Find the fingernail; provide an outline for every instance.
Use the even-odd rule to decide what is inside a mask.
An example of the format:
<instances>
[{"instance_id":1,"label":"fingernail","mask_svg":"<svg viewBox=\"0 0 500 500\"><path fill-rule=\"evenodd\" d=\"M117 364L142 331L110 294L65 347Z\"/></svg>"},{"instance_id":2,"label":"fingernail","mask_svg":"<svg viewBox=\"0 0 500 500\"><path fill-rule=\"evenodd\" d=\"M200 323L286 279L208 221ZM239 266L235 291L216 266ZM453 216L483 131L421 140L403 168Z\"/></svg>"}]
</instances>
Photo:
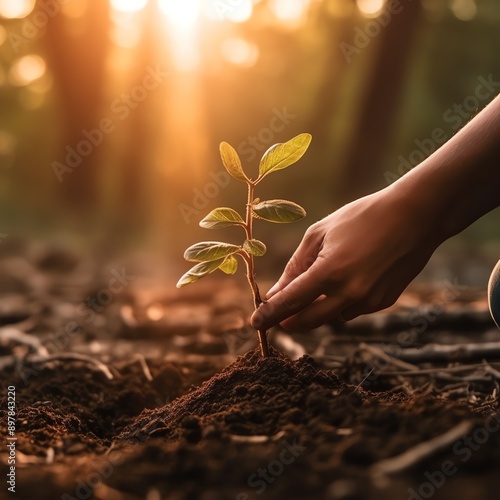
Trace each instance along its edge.
<instances>
[{"instance_id":1,"label":"fingernail","mask_svg":"<svg viewBox=\"0 0 500 500\"><path fill-rule=\"evenodd\" d=\"M258 310L256 311L255 311L251 317L250 322L253 328L258 329L262 324L262 320L263 320L262 316Z\"/></svg>"},{"instance_id":2,"label":"fingernail","mask_svg":"<svg viewBox=\"0 0 500 500\"><path fill-rule=\"evenodd\" d=\"M272 286L271 289L267 292L266 297L267 298L269 299L279 291L279 282L278 282Z\"/></svg>"}]
</instances>

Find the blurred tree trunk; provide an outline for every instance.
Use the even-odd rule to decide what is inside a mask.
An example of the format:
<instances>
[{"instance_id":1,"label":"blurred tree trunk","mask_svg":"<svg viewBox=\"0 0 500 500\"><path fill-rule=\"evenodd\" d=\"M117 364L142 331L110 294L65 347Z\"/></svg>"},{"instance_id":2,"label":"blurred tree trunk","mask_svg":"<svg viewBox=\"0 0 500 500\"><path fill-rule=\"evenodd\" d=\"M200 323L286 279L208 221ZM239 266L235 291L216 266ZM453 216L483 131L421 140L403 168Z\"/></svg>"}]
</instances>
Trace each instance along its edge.
<instances>
[{"instance_id":1,"label":"blurred tree trunk","mask_svg":"<svg viewBox=\"0 0 500 500\"><path fill-rule=\"evenodd\" d=\"M327 11L327 1L318 6L319 11L316 19L317 29L324 32L326 53L325 60L324 74L315 93L315 103L310 115L309 125L303 130L315 130L314 137L315 147L321 151L328 151L328 146L331 142L331 130L332 118L335 114L341 93L341 89L346 71L344 58L339 48L341 42L349 38L353 29L353 25L343 19L339 22Z\"/></svg>"},{"instance_id":2,"label":"blurred tree trunk","mask_svg":"<svg viewBox=\"0 0 500 500\"><path fill-rule=\"evenodd\" d=\"M54 16L50 16L45 36L48 63L53 75L62 116L62 146L56 159L61 164L69 166L66 162L68 147L77 150L79 143L87 139L82 132L97 129L102 118L102 106L105 78L105 64L108 51L110 21L109 2L102 0L88 0L85 12L80 17L72 18L60 13ZM87 156L79 155L73 160L74 169L62 175L61 193L68 205L73 209L84 210L94 208L99 199L99 162L101 145L96 134L94 139L97 145L92 145L92 151Z\"/></svg>"},{"instance_id":3,"label":"blurred tree trunk","mask_svg":"<svg viewBox=\"0 0 500 500\"><path fill-rule=\"evenodd\" d=\"M392 133L405 80L409 66L411 55L421 18L422 8L420 1L415 0L402 3L403 10L396 14L391 14L390 22L371 43L378 43L377 49L372 71L367 80L365 93L362 97L361 110L356 122L343 170L340 192L344 203L365 194L384 184L382 161Z\"/></svg>"},{"instance_id":4,"label":"blurred tree trunk","mask_svg":"<svg viewBox=\"0 0 500 500\"><path fill-rule=\"evenodd\" d=\"M118 176L118 201L115 212L113 232L118 232L121 236L134 234L140 230L146 230L152 205L151 196L147 196L151 176L155 175L153 163L154 140L161 136L155 128L153 112L155 95L161 89L148 90L148 96L134 108L130 110L130 116L124 124L128 138L123 146L125 153L121 160ZM160 18L157 2L149 2L143 13L141 28L141 37L134 54L134 65L132 69L132 79L130 89L143 86L143 81L149 68L154 69L163 58L159 55L157 48L161 35L158 23ZM160 87L166 84L162 83Z\"/></svg>"}]
</instances>

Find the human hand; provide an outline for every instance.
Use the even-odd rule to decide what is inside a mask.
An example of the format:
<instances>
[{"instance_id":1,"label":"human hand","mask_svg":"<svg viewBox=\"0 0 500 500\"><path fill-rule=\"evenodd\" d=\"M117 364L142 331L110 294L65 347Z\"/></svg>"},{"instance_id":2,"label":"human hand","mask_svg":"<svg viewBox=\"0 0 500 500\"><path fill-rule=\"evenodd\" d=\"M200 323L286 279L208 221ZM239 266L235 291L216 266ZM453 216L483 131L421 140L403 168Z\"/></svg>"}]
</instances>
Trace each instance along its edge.
<instances>
[{"instance_id":1,"label":"human hand","mask_svg":"<svg viewBox=\"0 0 500 500\"><path fill-rule=\"evenodd\" d=\"M279 323L286 329L305 330L311 329L335 318L348 321L360 315L384 309L393 304L410 282L423 268L441 241L432 234L432 221L391 188L383 190L350 203L310 227L286 267L280 279L267 294L267 301L252 315L252 325L256 328L269 328Z\"/></svg>"}]
</instances>

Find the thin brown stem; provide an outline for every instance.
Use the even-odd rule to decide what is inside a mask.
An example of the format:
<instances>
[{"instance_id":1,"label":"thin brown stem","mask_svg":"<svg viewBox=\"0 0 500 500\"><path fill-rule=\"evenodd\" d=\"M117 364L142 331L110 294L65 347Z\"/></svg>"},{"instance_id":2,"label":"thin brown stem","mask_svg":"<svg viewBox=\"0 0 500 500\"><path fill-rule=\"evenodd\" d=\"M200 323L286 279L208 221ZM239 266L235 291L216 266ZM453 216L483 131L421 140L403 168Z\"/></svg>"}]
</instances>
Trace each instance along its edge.
<instances>
[{"instance_id":1,"label":"thin brown stem","mask_svg":"<svg viewBox=\"0 0 500 500\"><path fill-rule=\"evenodd\" d=\"M241 253L245 261L247 268L247 279L251 289L255 308L256 310L263 302L261 297L259 288L255 279L254 256L247 252ZM246 210L246 217L245 228L247 239L249 240L253 239L253 222L252 205L254 194L255 184L252 182L248 182L248 196ZM257 329L257 330L262 357L269 357L269 350L266 330Z\"/></svg>"}]
</instances>

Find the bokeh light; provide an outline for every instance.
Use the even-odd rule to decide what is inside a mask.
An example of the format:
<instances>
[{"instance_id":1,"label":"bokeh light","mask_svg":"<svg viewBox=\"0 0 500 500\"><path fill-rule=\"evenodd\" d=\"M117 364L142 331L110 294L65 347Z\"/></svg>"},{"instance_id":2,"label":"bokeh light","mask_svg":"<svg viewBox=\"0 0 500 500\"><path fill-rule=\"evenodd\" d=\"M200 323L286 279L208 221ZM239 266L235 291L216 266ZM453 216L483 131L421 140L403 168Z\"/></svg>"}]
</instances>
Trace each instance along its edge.
<instances>
[{"instance_id":1,"label":"bokeh light","mask_svg":"<svg viewBox=\"0 0 500 500\"><path fill-rule=\"evenodd\" d=\"M224 41L221 46L221 51L223 56L226 61L232 64L247 67L253 67L258 60L259 56L259 51L256 45L241 38L231 37Z\"/></svg>"},{"instance_id":2,"label":"bokeh light","mask_svg":"<svg viewBox=\"0 0 500 500\"><path fill-rule=\"evenodd\" d=\"M110 38L115 45L126 49L135 47L138 44L141 37L141 32L140 27L135 18L131 18L127 16L114 16L113 18L114 22L111 28Z\"/></svg>"},{"instance_id":3,"label":"bokeh light","mask_svg":"<svg viewBox=\"0 0 500 500\"><path fill-rule=\"evenodd\" d=\"M10 69L9 80L12 85L19 86L23 86L28 85L43 76L46 71L46 64L43 58L37 55L26 55L16 60Z\"/></svg>"},{"instance_id":4,"label":"bokeh light","mask_svg":"<svg viewBox=\"0 0 500 500\"><path fill-rule=\"evenodd\" d=\"M224 1L214 2L215 17L219 20L228 20L237 23L243 23L247 21L251 18L253 11L253 4L252 0L240 0L236 2L230 2Z\"/></svg>"},{"instance_id":5,"label":"bokeh light","mask_svg":"<svg viewBox=\"0 0 500 500\"><path fill-rule=\"evenodd\" d=\"M361 13L366 17L376 17L381 12L384 7L386 0L356 0L357 6Z\"/></svg>"},{"instance_id":6,"label":"bokeh light","mask_svg":"<svg viewBox=\"0 0 500 500\"><path fill-rule=\"evenodd\" d=\"M21 18L28 16L34 8L35 4L35 0L0 0L0 16L8 19Z\"/></svg>"},{"instance_id":7,"label":"bokeh light","mask_svg":"<svg viewBox=\"0 0 500 500\"><path fill-rule=\"evenodd\" d=\"M165 314L165 310L162 304L157 302L154 303L148 306L146 313L147 317L152 321L157 321L161 320L164 316Z\"/></svg>"},{"instance_id":8,"label":"bokeh light","mask_svg":"<svg viewBox=\"0 0 500 500\"><path fill-rule=\"evenodd\" d=\"M183 0L182 2L175 0L159 0L159 4L160 8L170 25L175 29L180 30L184 30L192 28L196 23L200 15L201 5L199 0Z\"/></svg>"},{"instance_id":9,"label":"bokeh light","mask_svg":"<svg viewBox=\"0 0 500 500\"><path fill-rule=\"evenodd\" d=\"M310 0L273 0L271 3L271 7L276 18L281 21L286 22L296 22L302 20L309 7Z\"/></svg>"},{"instance_id":10,"label":"bokeh light","mask_svg":"<svg viewBox=\"0 0 500 500\"><path fill-rule=\"evenodd\" d=\"M477 12L477 6L474 0L453 0L450 7L455 17L462 21L469 21L473 20L476 16Z\"/></svg>"}]
</instances>

